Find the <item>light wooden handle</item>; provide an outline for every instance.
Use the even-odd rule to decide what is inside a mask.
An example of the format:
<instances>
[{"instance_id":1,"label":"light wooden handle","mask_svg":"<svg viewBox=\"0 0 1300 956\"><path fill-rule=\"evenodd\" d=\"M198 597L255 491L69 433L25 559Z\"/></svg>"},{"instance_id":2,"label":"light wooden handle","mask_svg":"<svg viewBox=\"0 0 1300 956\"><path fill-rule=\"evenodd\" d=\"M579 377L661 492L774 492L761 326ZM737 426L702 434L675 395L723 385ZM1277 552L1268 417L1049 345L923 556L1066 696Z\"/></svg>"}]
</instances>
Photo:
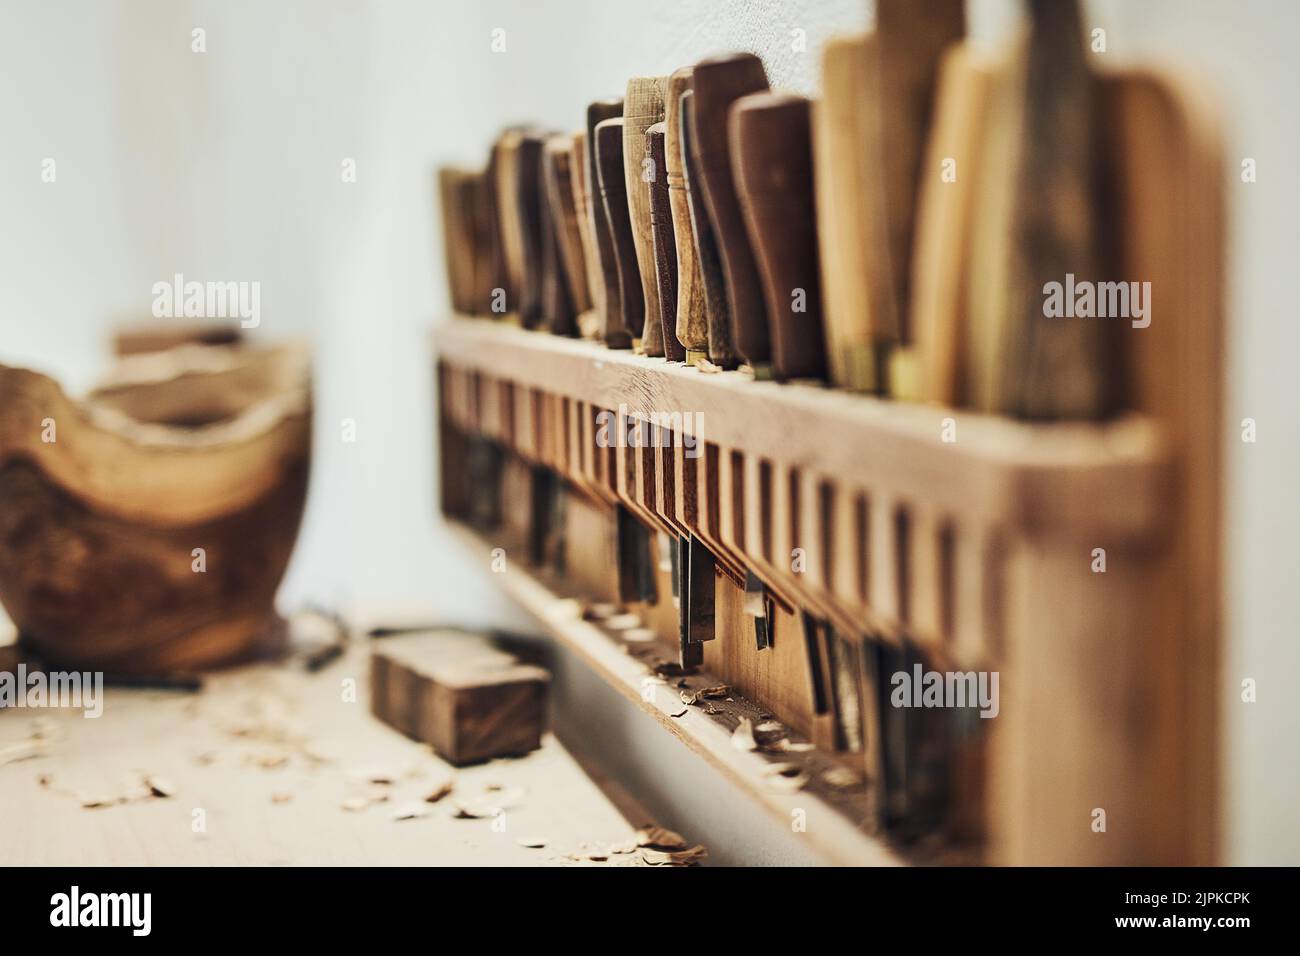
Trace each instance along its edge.
<instances>
[{"instance_id":1,"label":"light wooden handle","mask_svg":"<svg viewBox=\"0 0 1300 956\"><path fill-rule=\"evenodd\" d=\"M836 386L876 394L884 389L883 356L897 337L892 284L889 277L883 186L876 160L878 153L878 44L873 36L862 34L828 40L823 54L822 97L814 106L817 217L824 297L824 320L830 376Z\"/></svg>"},{"instance_id":2,"label":"light wooden handle","mask_svg":"<svg viewBox=\"0 0 1300 956\"><path fill-rule=\"evenodd\" d=\"M695 65L693 79L694 118L691 131L694 166L699 179L723 264L734 348L760 377L770 372L770 339L764 312L761 284L735 191L729 154L727 116L732 103L740 96L769 89L761 59L751 53L742 53L707 59Z\"/></svg>"},{"instance_id":3,"label":"light wooden handle","mask_svg":"<svg viewBox=\"0 0 1300 956\"><path fill-rule=\"evenodd\" d=\"M599 318L603 313L604 288L592 216L590 186L587 179L587 134L583 129L573 136L570 164L571 176L589 298L589 312L579 316L579 324L584 337L599 338Z\"/></svg>"},{"instance_id":4,"label":"light wooden handle","mask_svg":"<svg viewBox=\"0 0 1300 956\"><path fill-rule=\"evenodd\" d=\"M696 248L685 181L682 149L681 97L691 88L693 69L687 66L670 75L666 100L665 164L670 206L676 243L677 309L675 326L677 339L686 351L688 363L692 364L708 354L708 324L705 290Z\"/></svg>"},{"instance_id":5,"label":"light wooden handle","mask_svg":"<svg viewBox=\"0 0 1300 956\"><path fill-rule=\"evenodd\" d=\"M971 257L974 204L980 184L985 181L981 165L987 105L994 95L994 62L980 58L966 43L953 46L944 57L939 74L934 119L930 129L917 208L916 237L912 273L912 323L919 366L919 399L954 407L965 406L969 400L966 379L969 314L968 288L972 268Z\"/></svg>"},{"instance_id":6,"label":"light wooden handle","mask_svg":"<svg viewBox=\"0 0 1300 956\"><path fill-rule=\"evenodd\" d=\"M888 252L899 326L899 338L903 347L911 344L910 305L910 268L916 200L921 172L920 164L927 133L940 57L949 45L962 39L965 33L964 0L933 0L922 5L911 0L879 0L877 8L877 31L880 53L879 66L880 152L888 230ZM938 171L926 170L925 175L938 175Z\"/></svg>"},{"instance_id":7,"label":"light wooden handle","mask_svg":"<svg viewBox=\"0 0 1300 956\"><path fill-rule=\"evenodd\" d=\"M825 378L826 352L822 328L819 269L813 192L810 99L784 93L762 93L741 97L731 106L729 135L733 172L750 239L764 285L766 316L772 338L773 374L777 378Z\"/></svg>"},{"instance_id":8,"label":"light wooden handle","mask_svg":"<svg viewBox=\"0 0 1300 956\"><path fill-rule=\"evenodd\" d=\"M643 302L643 324L633 329L646 355L656 356L664 355L658 295L647 176L648 146L645 133L650 126L664 120L664 95L666 91L667 76L631 78L627 85L624 103L623 148L626 188L631 226Z\"/></svg>"},{"instance_id":9,"label":"light wooden handle","mask_svg":"<svg viewBox=\"0 0 1300 956\"><path fill-rule=\"evenodd\" d=\"M685 351L676 336L676 319L678 287L676 240L669 198L665 158L666 123L657 123L648 128L646 136L652 161L653 177L648 185L653 233L655 269L657 278L659 316L665 357L672 362L686 361Z\"/></svg>"},{"instance_id":10,"label":"light wooden handle","mask_svg":"<svg viewBox=\"0 0 1300 956\"><path fill-rule=\"evenodd\" d=\"M505 279L507 310L518 321L523 285L523 239L518 202L518 154L523 132L518 129L509 129L502 133L494 149L493 165L495 174L494 193Z\"/></svg>"}]
</instances>

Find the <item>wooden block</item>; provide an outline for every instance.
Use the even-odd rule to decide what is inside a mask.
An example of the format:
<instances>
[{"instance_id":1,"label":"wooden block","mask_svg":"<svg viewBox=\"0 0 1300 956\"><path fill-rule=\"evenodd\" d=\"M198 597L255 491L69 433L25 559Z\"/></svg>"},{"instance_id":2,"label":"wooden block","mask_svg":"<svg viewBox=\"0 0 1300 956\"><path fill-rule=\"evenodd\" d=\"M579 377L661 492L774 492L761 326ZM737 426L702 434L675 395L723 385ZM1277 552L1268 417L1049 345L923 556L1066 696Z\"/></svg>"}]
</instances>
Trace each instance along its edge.
<instances>
[{"instance_id":1,"label":"wooden block","mask_svg":"<svg viewBox=\"0 0 1300 956\"><path fill-rule=\"evenodd\" d=\"M486 638L459 632L434 631L383 640L372 653L372 711L381 719L415 739L431 744L441 757L458 766L504 756L521 755L537 748L546 725L546 691L550 675L545 669L519 662L515 657L493 646Z\"/></svg>"}]
</instances>

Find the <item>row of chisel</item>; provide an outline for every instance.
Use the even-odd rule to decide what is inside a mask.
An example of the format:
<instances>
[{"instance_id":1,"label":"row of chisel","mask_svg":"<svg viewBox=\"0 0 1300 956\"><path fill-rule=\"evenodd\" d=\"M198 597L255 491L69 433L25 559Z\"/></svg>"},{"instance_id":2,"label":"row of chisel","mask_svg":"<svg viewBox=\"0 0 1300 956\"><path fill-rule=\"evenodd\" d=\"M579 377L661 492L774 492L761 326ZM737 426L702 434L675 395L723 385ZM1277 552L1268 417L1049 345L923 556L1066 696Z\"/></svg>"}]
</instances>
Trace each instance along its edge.
<instances>
[{"instance_id":1,"label":"row of chisel","mask_svg":"<svg viewBox=\"0 0 1300 956\"><path fill-rule=\"evenodd\" d=\"M757 378L820 380L845 389L1041 420L1107 417L1121 401L1113 323L1048 318L1043 309L1043 282L1097 273L1102 264L1094 212L1090 84L1076 0L1029 0L1027 26L998 53L978 54L965 39L964 0L879 0L875 32L831 39L823 51L822 95L818 100L771 90L762 60L749 52L713 57L664 76L632 78L623 97L590 103L582 130L568 136L524 126L507 129L494 144L486 170L442 169L440 187L453 305L458 313L494 317L693 365L749 369Z\"/></svg>"}]
</instances>

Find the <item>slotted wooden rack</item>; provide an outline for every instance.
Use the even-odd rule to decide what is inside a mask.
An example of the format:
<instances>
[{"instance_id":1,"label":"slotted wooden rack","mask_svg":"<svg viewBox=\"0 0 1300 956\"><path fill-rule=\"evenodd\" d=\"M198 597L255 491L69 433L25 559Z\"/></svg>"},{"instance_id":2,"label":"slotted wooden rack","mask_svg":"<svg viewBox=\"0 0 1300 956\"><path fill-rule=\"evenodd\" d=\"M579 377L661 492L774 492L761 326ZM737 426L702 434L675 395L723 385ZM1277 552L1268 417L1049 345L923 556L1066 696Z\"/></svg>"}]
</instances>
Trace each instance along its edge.
<instances>
[{"instance_id":1,"label":"slotted wooden rack","mask_svg":"<svg viewBox=\"0 0 1300 956\"><path fill-rule=\"evenodd\" d=\"M1187 80L1143 71L1110 78L1111 120L1105 146L1125 276L1151 281L1159 314L1131 339L1132 415L1109 423L1033 425L973 413L879 400L804 384L756 382L739 372L710 373L484 319L454 319L437 327L443 508L452 517L465 518L473 492L465 459L470 442L484 439L504 451L500 529L481 533L489 547L524 539L533 518L529 478L539 469L561 477L567 490L565 577L571 591L602 602L617 595L616 509L625 509L656 533L696 536L719 558L715 639L704 644L704 668L870 778L884 760L870 720L880 703L862 676L855 691L867 714L863 740L846 745L821 697L839 680L803 627L807 617L827 622L854 646L914 646L933 669L998 671L1001 712L961 744L945 830L971 840L980 861L1016 864L1203 864L1218 858L1218 730L1215 707L1203 703L1217 686L1219 614L1219 462L1221 442L1222 226L1219 146L1201 98ZM775 644L758 650L744 610L744 574L755 574L774 598ZM651 423L649 447L605 447L597 442L601 414ZM664 601L640 611L668 649L676 646L677 614ZM669 594L672 579L663 571L658 593Z\"/></svg>"}]
</instances>

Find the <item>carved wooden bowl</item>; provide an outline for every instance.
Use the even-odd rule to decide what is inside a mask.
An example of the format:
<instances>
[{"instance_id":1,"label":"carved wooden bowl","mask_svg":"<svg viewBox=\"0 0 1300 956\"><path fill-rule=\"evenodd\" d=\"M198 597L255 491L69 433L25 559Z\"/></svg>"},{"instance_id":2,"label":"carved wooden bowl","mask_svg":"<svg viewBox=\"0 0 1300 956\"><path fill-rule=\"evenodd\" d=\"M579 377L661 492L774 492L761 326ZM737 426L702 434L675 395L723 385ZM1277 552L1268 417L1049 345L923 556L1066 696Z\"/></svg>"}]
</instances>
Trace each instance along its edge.
<instances>
[{"instance_id":1,"label":"carved wooden bowl","mask_svg":"<svg viewBox=\"0 0 1300 956\"><path fill-rule=\"evenodd\" d=\"M18 627L25 648L52 667L152 675L228 664L275 651L283 637L273 600L294 545L306 496L311 450L311 394L308 356L299 346L250 349L189 346L121 359L115 378L82 401L70 400L55 381L33 371L0 365L0 602Z\"/></svg>"}]
</instances>

